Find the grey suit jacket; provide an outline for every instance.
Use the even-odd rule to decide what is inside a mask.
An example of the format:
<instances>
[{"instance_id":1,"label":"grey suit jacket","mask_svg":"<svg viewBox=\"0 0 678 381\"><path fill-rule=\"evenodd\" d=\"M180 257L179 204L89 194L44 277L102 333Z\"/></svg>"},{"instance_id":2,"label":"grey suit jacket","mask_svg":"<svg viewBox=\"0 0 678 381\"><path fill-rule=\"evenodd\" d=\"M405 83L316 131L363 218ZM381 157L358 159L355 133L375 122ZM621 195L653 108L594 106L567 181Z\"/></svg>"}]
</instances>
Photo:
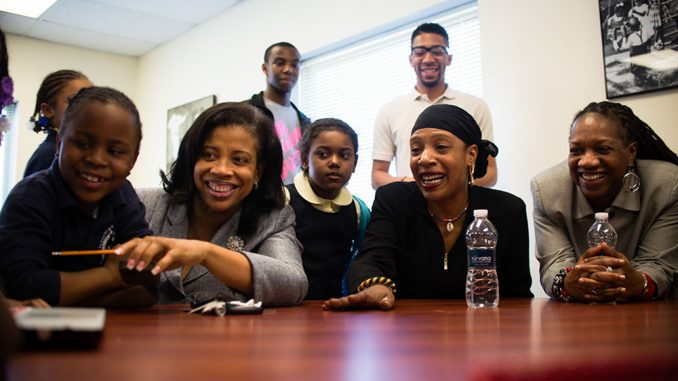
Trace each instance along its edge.
<instances>
[{"instance_id":1,"label":"grey suit jacket","mask_svg":"<svg viewBox=\"0 0 678 381\"><path fill-rule=\"evenodd\" d=\"M308 284L301 260L302 246L296 238L294 227L294 212L288 204L281 209L275 210L261 219L256 232L250 237L244 238L244 246L241 251L251 262L254 294L252 297L257 301L262 301L265 306L280 305L297 305L303 300L307 292ZM245 301L250 298L231 289L215 277L203 265L195 265L183 281L179 269L164 272L161 277L159 303L189 303L194 300L207 301L215 298ZM186 205L169 204L170 197L163 189L137 189L139 197L146 206L146 218L155 235L174 238L188 238L188 214ZM220 227L212 239L212 243L226 247L229 238L236 235L240 214L239 210Z\"/></svg>"},{"instance_id":2,"label":"grey suit jacket","mask_svg":"<svg viewBox=\"0 0 678 381\"><path fill-rule=\"evenodd\" d=\"M665 296L670 290L678 264L678 166L667 162L648 160L636 160L636 171L641 181L640 190L634 194L623 188L607 210L611 216L610 221L619 237L616 249L630 259L634 268L648 274L657 284L659 296ZM554 277L560 269L574 265L577 259L588 249L586 235L594 220L594 211L583 194L570 178L567 163L561 163L536 176L530 183L534 205L534 222L536 242L536 256L540 263L541 284L550 296Z\"/></svg>"}]
</instances>

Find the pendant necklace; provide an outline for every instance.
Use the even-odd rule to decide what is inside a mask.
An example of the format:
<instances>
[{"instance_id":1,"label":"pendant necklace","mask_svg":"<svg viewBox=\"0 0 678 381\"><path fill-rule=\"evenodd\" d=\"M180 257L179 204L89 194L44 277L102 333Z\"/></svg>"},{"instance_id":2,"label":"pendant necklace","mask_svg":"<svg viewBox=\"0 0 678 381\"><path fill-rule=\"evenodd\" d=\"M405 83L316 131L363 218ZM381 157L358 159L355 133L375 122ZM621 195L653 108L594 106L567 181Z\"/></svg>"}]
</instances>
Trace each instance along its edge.
<instances>
[{"instance_id":1,"label":"pendant necklace","mask_svg":"<svg viewBox=\"0 0 678 381\"><path fill-rule=\"evenodd\" d=\"M428 209L430 216L437 220L442 222L446 222L446 228L447 232L452 232L454 229L454 222L460 218L467 211L470 201L469 200L463 210L459 214L452 218L448 219L439 217L435 215ZM443 269L448 271L448 252L444 252L444 258Z\"/></svg>"},{"instance_id":2,"label":"pendant necklace","mask_svg":"<svg viewBox=\"0 0 678 381\"><path fill-rule=\"evenodd\" d=\"M435 215L428 209L430 216L437 220L442 222L446 222L446 228L447 232L452 232L454 228L454 224L453 223L461 217L467 210L469 205L470 200L459 214L452 218L448 219L439 217Z\"/></svg>"}]
</instances>

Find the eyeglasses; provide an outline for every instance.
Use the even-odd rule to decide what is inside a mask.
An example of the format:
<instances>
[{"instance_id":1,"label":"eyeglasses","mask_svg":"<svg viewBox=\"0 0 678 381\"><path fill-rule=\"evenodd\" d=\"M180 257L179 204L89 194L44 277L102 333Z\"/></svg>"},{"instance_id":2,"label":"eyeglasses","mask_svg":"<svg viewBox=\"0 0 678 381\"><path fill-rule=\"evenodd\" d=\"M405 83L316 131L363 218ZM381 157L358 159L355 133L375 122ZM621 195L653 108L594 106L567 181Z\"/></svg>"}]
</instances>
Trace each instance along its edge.
<instances>
[{"instance_id":1,"label":"eyeglasses","mask_svg":"<svg viewBox=\"0 0 678 381\"><path fill-rule=\"evenodd\" d=\"M416 46L411 48L411 54L419 58L424 57L427 52L431 53L433 57L440 58L447 55L447 48L443 46L439 45L428 47L420 46Z\"/></svg>"}]
</instances>

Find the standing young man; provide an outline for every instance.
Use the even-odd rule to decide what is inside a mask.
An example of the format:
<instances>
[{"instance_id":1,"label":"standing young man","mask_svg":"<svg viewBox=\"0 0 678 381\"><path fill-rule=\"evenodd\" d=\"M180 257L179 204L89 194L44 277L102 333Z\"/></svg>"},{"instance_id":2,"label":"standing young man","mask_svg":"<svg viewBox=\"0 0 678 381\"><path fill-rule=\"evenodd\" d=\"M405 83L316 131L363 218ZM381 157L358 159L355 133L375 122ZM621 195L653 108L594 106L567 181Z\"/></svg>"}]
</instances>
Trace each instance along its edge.
<instances>
[{"instance_id":1,"label":"standing young man","mask_svg":"<svg viewBox=\"0 0 678 381\"><path fill-rule=\"evenodd\" d=\"M472 115L481 128L483 139L493 141L493 132L491 116L488 107L482 99L451 89L445 82L445 71L452 61L452 56L448 53L449 43L447 33L443 27L434 23L426 23L417 27L412 34L409 60L418 80L412 93L398 97L384 106L378 115L375 124L373 146L372 184L374 188L396 181L413 181L409 163L410 149L409 144L410 132L419 114L427 107L434 104L449 104L458 106ZM497 172L495 159L489 156L486 176L475 180L476 185L492 187L496 182ZM395 155L396 161L396 177L391 176L388 172L391 160Z\"/></svg>"},{"instance_id":2,"label":"standing young man","mask_svg":"<svg viewBox=\"0 0 678 381\"><path fill-rule=\"evenodd\" d=\"M281 176L285 185L293 182L294 175L300 170L301 163L298 145L301 139L303 128L310 123L310 119L303 114L290 100L291 92L298 79L301 57L295 46L287 42L278 42L268 47L264 54L264 62L262 66L262 70L266 77L266 90L254 95L247 102L261 110L274 121L276 131L281 143L283 152L283 166Z\"/></svg>"}]
</instances>

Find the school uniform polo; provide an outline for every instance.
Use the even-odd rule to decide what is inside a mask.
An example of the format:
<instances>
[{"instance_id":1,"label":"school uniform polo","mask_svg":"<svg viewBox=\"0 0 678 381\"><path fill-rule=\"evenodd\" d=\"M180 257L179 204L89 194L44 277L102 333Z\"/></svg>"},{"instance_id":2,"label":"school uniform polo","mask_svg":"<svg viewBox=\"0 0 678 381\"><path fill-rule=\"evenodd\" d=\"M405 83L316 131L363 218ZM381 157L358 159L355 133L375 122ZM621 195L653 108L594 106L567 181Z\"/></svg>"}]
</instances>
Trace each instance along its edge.
<instances>
[{"instance_id":1,"label":"school uniform polo","mask_svg":"<svg viewBox=\"0 0 678 381\"><path fill-rule=\"evenodd\" d=\"M36 149L30 158L26 166L23 177L27 177L34 173L45 169L49 169L56 156L56 141L57 131L54 129L49 129L45 139Z\"/></svg>"},{"instance_id":2,"label":"school uniform polo","mask_svg":"<svg viewBox=\"0 0 678 381\"><path fill-rule=\"evenodd\" d=\"M42 298L52 305L58 305L60 292L60 272L74 272L100 266L104 263L104 256L51 256L52 251L96 249L107 249L133 238L152 234L145 220L145 209L129 182L125 181L121 187L104 198L93 214L82 211L78 206L77 200L63 179L56 160L49 169L39 172L21 181L12 189L0 213L0 278L7 297L18 299Z\"/></svg>"}]
</instances>

